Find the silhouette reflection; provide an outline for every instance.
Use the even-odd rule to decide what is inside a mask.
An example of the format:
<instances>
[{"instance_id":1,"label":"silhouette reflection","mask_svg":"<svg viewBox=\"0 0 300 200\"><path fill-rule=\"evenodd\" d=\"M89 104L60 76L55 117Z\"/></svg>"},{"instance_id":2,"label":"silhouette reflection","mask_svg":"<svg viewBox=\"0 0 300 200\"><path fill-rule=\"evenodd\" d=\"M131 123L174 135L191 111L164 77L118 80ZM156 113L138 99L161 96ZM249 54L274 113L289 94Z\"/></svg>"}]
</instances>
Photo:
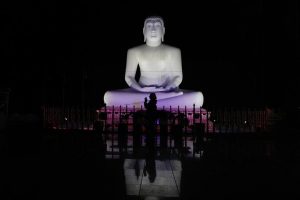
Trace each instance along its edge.
<instances>
[{"instance_id":1,"label":"silhouette reflection","mask_svg":"<svg viewBox=\"0 0 300 200\"><path fill-rule=\"evenodd\" d=\"M158 199L166 197L174 197L178 199L180 192L181 173L182 169L180 160L170 160L170 157L165 156L163 160L160 154L160 160L157 160L158 156L158 148L161 154L162 148L167 148L167 140L168 126L167 128L168 113L159 111L156 108L156 97L154 93L149 95L150 101L146 97L144 102L146 110L145 111L137 112L134 117L133 146L133 158L124 160L124 170L127 195L137 197L138 195L142 199ZM161 129L158 135L158 124ZM145 138L145 143L141 142ZM159 148L156 147L160 144ZM159 124L157 123L159 118Z\"/></svg>"}]
</instances>

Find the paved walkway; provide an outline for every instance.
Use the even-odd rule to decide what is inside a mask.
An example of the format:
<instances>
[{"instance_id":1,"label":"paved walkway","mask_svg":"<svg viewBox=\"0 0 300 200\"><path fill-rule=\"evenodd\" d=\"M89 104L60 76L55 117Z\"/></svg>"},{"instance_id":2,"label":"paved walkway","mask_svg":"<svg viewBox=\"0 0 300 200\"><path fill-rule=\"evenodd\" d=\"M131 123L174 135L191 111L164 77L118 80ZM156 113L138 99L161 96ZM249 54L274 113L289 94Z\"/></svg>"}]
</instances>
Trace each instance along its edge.
<instances>
[{"instance_id":1,"label":"paved walkway","mask_svg":"<svg viewBox=\"0 0 300 200\"><path fill-rule=\"evenodd\" d=\"M128 196L138 196L144 199L162 199L166 198L179 199L180 193L180 187L182 167L180 160L154 160L155 164L151 170L145 170L146 161L143 159L125 159L124 164L124 171L126 187L126 192Z\"/></svg>"}]
</instances>

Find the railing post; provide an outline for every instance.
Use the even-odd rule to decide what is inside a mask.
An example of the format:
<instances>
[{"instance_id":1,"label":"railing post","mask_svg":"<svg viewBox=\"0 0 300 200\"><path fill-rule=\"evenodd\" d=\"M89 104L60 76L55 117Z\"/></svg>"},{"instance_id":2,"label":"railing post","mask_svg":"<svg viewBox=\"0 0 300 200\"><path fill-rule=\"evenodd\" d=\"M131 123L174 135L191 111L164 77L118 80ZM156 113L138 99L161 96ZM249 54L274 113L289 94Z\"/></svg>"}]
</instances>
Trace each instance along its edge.
<instances>
[{"instance_id":1,"label":"railing post","mask_svg":"<svg viewBox=\"0 0 300 200\"><path fill-rule=\"evenodd\" d=\"M114 104L112 107L112 136L111 134L112 141L111 139L112 142L111 147L112 155L112 159L114 157L113 153L114 155Z\"/></svg>"}]
</instances>

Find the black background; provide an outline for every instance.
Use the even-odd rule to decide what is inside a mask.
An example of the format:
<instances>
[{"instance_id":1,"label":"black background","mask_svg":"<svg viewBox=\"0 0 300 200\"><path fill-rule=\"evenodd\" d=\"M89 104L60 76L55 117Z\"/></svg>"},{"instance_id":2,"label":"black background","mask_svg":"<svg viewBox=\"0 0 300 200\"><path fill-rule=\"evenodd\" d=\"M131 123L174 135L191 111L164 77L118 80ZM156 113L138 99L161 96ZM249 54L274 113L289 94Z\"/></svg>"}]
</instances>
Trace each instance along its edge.
<instances>
[{"instance_id":1,"label":"black background","mask_svg":"<svg viewBox=\"0 0 300 200\"><path fill-rule=\"evenodd\" d=\"M299 85L299 79L296 71L299 65L299 9L296 1L283 1L279 3L259 0L247 1L235 1L141 1L137 2L113 1L106 2L102 1L74 1L66 3L59 1L36 1L10 2L1 6L2 19L1 56L1 87L7 87L12 88L10 106L11 111L26 112L32 112L44 103L58 105L66 104L73 105L83 104L93 106L100 105L105 91L127 87L124 77L127 49L143 43L143 36L142 31L144 19L151 15L159 15L164 18L166 30L165 43L180 48L182 52L184 78L180 88L203 91L204 97L204 107L213 106L282 106L298 104L299 100L297 96Z\"/></svg>"}]
</instances>

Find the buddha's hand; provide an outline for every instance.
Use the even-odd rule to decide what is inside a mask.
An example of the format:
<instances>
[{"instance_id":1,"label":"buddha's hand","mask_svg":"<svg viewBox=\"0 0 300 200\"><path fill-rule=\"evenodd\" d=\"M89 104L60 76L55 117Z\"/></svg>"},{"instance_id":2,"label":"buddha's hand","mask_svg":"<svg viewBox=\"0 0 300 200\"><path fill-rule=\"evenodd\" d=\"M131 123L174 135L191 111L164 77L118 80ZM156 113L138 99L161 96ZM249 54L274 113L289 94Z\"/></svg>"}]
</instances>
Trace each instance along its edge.
<instances>
[{"instance_id":1,"label":"buddha's hand","mask_svg":"<svg viewBox=\"0 0 300 200\"><path fill-rule=\"evenodd\" d=\"M157 92L163 92L167 91L166 88L162 87L156 87L155 90Z\"/></svg>"},{"instance_id":2,"label":"buddha's hand","mask_svg":"<svg viewBox=\"0 0 300 200\"><path fill-rule=\"evenodd\" d=\"M139 91L144 92L163 92L167 90L163 87L159 87L149 86L150 87L145 87L141 88L141 90Z\"/></svg>"},{"instance_id":3,"label":"buddha's hand","mask_svg":"<svg viewBox=\"0 0 300 200\"><path fill-rule=\"evenodd\" d=\"M152 86L154 87L150 86L152 87L143 87L138 91L143 92L156 92L156 87Z\"/></svg>"},{"instance_id":4,"label":"buddha's hand","mask_svg":"<svg viewBox=\"0 0 300 200\"><path fill-rule=\"evenodd\" d=\"M176 92L178 89L178 87L172 85L168 85L165 87L165 91L172 91Z\"/></svg>"}]
</instances>

